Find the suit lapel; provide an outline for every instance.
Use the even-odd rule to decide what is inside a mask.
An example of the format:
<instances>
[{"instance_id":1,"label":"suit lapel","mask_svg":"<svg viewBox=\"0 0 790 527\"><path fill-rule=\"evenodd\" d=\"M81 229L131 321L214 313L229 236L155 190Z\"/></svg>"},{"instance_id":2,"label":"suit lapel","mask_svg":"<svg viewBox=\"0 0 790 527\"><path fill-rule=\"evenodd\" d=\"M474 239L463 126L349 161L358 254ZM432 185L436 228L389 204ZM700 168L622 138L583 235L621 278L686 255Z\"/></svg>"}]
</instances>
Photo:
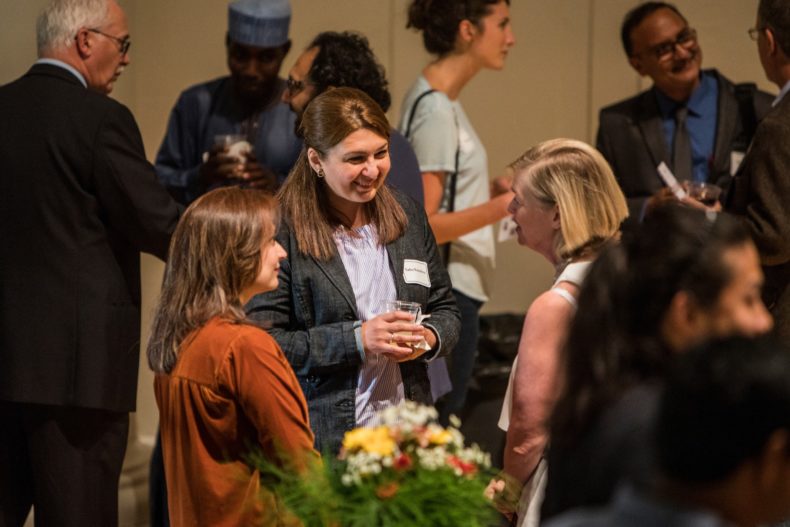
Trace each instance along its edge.
<instances>
[{"instance_id":1,"label":"suit lapel","mask_svg":"<svg viewBox=\"0 0 790 527\"><path fill-rule=\"evenodd\" d=\"M329 282L333 284L340 294L346 301L355 314L357 310L355 295L345 268L339 255L335 254L330 261L323 262L313 258L316 265L320 268L327 278Z\"/></svg>"},{"instance_id":2,"label":"suit lapel","mask_svg":"<svg viewBox=\"0 0 790 527\"><path fill-rule=\"evenodd\" d=\"M716 174L722 171L729 163L730 149L732 138L735 137L735 128L737 127L740 114L738 107L738 103L730 87L724 84L720 75L716 73L718 89L717 122L713 158L713 168L710 172L710 176L715 178Z\"/></svg>"},{"instance_id":3,"label":"suit lapel","mask_svg":"<svg viewBox=\"0 0 790 527\"><path fill-rule=\"evenodd\" d=\"M638 110L637 123L653 162L654 167L659 165L663 160L669 167L671 164L668 147L664 138L661 115L658 106L653 88L644 93L640 98Z\"/></svg>"}]
</instances>

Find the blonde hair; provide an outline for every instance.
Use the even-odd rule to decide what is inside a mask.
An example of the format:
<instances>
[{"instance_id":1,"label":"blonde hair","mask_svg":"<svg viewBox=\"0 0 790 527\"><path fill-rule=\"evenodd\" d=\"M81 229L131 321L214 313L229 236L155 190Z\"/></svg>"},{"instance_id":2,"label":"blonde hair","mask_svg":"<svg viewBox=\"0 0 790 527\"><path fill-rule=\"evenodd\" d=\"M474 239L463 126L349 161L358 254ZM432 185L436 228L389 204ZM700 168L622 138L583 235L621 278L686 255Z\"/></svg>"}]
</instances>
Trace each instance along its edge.
<instances>
[{"instance_id":1,"label":"blonde hair","mask_svg":"<svg viewBox=\"0 0 790 527\"><path fill-rule=\"evenodd\" d=\"M323 158L329 151L356 130L366 129L389 141L390 127L382 108L367 95L358 89L342 87L330 89L318 96L307 106L300 124L300 132L304 139L304 145L301 153L278 195L284 216L294 233L300 254L308 254L321 261L329 260L337 251L332 234L341 223L330 206L328 196L332 191L323 179L317 176L308 162L307 149L312 147ZM364 204L365 213L377 230L380 244L385 245L400 237L405 232L407 221L405 213L387 186L382 184L372 201Z\"/></svg>"},{"instance_id":2,"label":"blonde hair","mask_svg":"<svg viewBox=\"0 0 790 527\"><path fill-rule=\"evenodd\" d=\"M272 196L262 191L229 187L215 190L202 196L189 207L179 221L171 240L161 293L155 312L147 352L149 366L154 372L169 373L175 365L180 347L185 338L212 318L218 316L237 323L246 322L246 315L240 299L243 289L253 282L260 271L262 243L274 237L278 221L277 203Z\"/></svg>"},{"instance_id":3,"label":"blonde hair","mask_svg":"<svg viewBox=\"0 0 790 527\"><path fill-rule=\"evenodd\" d=\"M547 206L558 206L560 220L560 230L555 240L555 251L562 260L577 258L591 252L596 252L601 246L618 233L622 222L628 215L626 200L607 162L599 152L587 144L576 140L559 138L543 142L531 148L509 166L514 172L514 189L525 191Z\"/></svg>"}]
</instances>

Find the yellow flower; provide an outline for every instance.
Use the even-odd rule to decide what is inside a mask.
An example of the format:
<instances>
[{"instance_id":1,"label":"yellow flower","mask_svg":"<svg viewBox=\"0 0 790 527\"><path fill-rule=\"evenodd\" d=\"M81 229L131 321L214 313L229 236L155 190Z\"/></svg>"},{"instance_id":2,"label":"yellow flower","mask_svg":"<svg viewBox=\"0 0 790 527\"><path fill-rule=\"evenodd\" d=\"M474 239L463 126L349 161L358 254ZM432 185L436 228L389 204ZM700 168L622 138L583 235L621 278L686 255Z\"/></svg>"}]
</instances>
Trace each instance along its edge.
<instances>
[{"instance_id":1,"label":"yellow flower","mask_svg":"<svg viewBox=\"0 0 790 527\"><path fill-rule=\"evenodd\" d=\"M438 430L432 430L430 435L429 440L431 444L439 445L443 445L448 443L451 441L452 437L451 433L444 429Z\"/></svg>"},{"instance_id":2,"label":"yellow flower","mask_svg":"<svg viewBox=\"0 0 790 527\"><path fill-rule=\"evenodd\" d=\"M365 452L378 454L382 456L393 455L396 446L395 442L390 435L389 429L385 426L381 426L374 428L356 428L346 433L343 440L343 446L346 451L364 450Z\"/></svg>"}]
</instances>

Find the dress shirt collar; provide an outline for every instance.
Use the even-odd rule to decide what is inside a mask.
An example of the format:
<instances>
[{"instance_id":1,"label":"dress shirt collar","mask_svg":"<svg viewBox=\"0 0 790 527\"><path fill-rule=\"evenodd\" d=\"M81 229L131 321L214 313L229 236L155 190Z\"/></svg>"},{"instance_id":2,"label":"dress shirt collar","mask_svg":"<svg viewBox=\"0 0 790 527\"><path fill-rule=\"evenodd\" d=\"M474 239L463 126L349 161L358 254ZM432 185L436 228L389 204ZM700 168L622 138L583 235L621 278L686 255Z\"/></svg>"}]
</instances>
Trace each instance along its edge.
<instances>
[{"instance_id":1,"label":"dress shirt collar","mask_svg":"<svg viewBox=\"0 0 790 527\"><path fill-rule=\"evenodd\" d=\"M788 80L783 86L780 91L779 93L772 103L772 107L776 107L779 103L790 90L790 80Z\"/></svg>"},{"instance_id":2,"label":"dress shirt collar","mask_svg":"<svg viewBox=\"0 0 790 527\"><path fill-rule=\"evenodd\" d=\"M708 98L716 96L717 84L716 77L709 71L703 71L700 75L700 83L692 93L686 104L690 114L700 116L704 114L705 104ZM655 90L660 111L664 118L674 118L675 110L681 103L670 98L658 89Z\"/></svg>"},{"instance_id":3,"label":"dress shirt collar","mask_svg":"<svg viewBox=\"0 0 790 527\"><path fill-rule=\"evenodd\" d=\"M35 64L46 64L56 66L65 69L73 74L80 82L87 89L87 83L83 75L77 70L72 66L62 61L56 59L48 58L41 58L36 61Z\"/></svg>"}]
</instances>

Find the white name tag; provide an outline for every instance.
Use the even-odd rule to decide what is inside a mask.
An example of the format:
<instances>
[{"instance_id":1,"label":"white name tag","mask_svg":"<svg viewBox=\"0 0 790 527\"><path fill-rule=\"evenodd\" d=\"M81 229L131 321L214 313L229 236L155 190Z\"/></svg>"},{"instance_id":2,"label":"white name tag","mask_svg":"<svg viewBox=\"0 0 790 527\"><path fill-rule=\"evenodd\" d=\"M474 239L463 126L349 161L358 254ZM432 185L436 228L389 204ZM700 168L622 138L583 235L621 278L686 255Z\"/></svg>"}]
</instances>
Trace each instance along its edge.
<instances>
[{"instance_id":1,"label":"white name tag","mask_svg":"<svg viewBox=\"0 0 790 527\"><path fill-rule=\"evenodd\" d=\"M412 284L418 284L428 288L432 287L431 286L427 263L421 261L409 259L404 259L404 263L403 276L405 283Z\"/></svg>"}]
</instances>

